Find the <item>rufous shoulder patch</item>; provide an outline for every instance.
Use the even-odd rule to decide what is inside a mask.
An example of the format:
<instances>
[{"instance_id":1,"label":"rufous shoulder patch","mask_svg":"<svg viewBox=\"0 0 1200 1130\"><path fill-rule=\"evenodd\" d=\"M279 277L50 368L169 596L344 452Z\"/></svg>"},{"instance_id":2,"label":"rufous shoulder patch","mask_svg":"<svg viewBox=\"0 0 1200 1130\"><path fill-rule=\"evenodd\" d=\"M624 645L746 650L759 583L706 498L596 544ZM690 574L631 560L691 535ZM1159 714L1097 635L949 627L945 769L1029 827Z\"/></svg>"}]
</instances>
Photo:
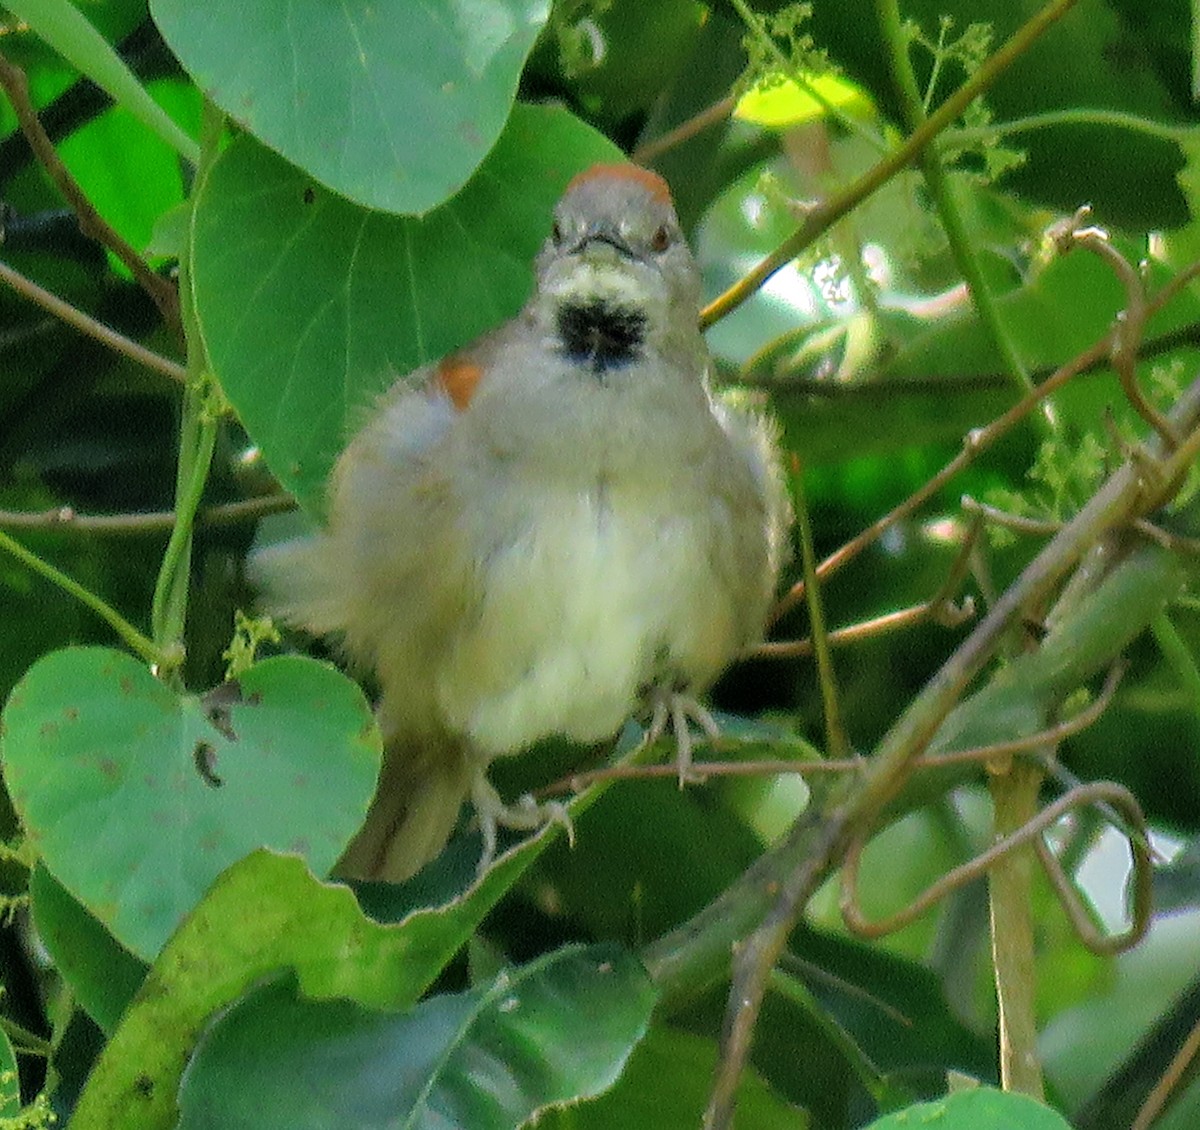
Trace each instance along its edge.
<instances>
[{"instance_id":1,"label":"rufous shoulder patch","mask_svg":"<svg viewBox=\"0 0 1200 1130\"><path fill-rule=\"evenodd\" d=\"M665 204L672 204L671 192L667 183L660 175L638 165L628 162L598 163L578 174L570 181L567 187L568 192L582 184L596 178L624 179L638 184L648 192L652 199Z\"/></svg>"},{"instance_id":2,"label":"rufous shoulder patch","mask_svg":"<svg viewBox=\"0 0 1200 1130\"><path fill-rule=\"evenodd\" d=\"M483 375L483 367L458 355L452 355L439 362L436 373L436 382L446 393L457 410L464 411L468 406Z\"/></svg>"}]
</instances>

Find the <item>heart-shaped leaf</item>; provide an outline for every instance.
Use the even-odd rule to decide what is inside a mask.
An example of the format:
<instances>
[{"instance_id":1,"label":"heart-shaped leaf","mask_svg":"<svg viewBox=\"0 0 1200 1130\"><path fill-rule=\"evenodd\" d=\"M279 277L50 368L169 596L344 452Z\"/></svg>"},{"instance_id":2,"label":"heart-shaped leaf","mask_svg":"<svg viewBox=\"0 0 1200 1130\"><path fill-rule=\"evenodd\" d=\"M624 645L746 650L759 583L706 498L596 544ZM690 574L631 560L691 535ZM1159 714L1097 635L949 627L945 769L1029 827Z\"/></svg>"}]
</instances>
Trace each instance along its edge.
<instances>
[{"instance_id":1,"label":"heart-shaped leaf","mask_svg":"<svg viewBox=\"0 0 1200 1130\"><path fill-rule=\"evenodd\" d=\"M5 776L13 801L48 870L133 953L149 961L221 871L259 845L302 854L318 873L328 871L364 817L378 770L381 739L360 689L331 666L300 657L270 658L204 697L175 694L128 654L104 648L73 648L48 654L33 666L14 690L3 714Z\"/></svg>"},{"instance_id":2,"label":"heart-shaped leaf","mask_svg":"<svg viewBox=\"0 0 1200 1130\"><path fill-rule=\"evenodd\" d=\"M166 41L207 96L267 145L339 193L372 209L422 214L451 196L464 184L495 143L508 117L524 62L549 12L549 0L491 0L485 5L461 0L346 0L334 5L325 0L153 0L151 11Z\"/></svg>"},{"instance_id":3,"label":"heart-shaped leaf","mask_svg":"<svg viewBox=\"0 0 1200 1130\"><path fill-rule=\"evenodd\" d=\"M225 149L198 192L192 240L192 276L196 308L212 368L275 475L313 515L320 513L325 476L348 437L347 423L399 376L440 357L519 310L530 289L533 258L549 231L551 208L571 175L588 164L620 156L612 144L564 110L518 105L503 137L476 177L455 198L422 219L385 215L358 207L315 186L310 178L245 136Z\"/></svg>"}]
</instances>

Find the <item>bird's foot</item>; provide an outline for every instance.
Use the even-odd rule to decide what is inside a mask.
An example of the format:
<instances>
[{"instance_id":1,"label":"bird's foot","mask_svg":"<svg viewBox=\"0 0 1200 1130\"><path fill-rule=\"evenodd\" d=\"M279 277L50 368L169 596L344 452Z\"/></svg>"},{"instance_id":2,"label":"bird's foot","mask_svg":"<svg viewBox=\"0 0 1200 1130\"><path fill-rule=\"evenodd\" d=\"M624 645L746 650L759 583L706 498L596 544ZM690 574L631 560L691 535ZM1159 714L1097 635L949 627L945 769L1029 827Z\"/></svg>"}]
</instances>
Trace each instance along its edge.
<instances>
[{"instance_id":1,"label":"bird's foot","mask_svg":"<svg viewBox=\"0 0 1200 1130\"><path fill-rule=\"evenodd\" d=\"M483 873L495 858L497 843L497 830L500 826L520 831L536 832L555 822L564 828L570 846L574 846L574 828L566 804L558 801L537 802L527 793L511 804L506 804L482 771L476 775L472 785L471 796L483 839L483 850L478 867L479 873Z\"/></svg>"},{"instance_id":2,"label":"bird's foot","mask_svg":"<svg viewBox=\"0 0 1200 1130\"><path fill-rule=\"evenodd\" d=\"M693 766L692 756L693 742L691 724L695 724L708 740L717 741L721 736L720 729L712 715L696 698L669 687L657 687L651 694L651 716L644 741L650 745L664 735L669 725L676 738L676 764L680 789L689 783L699 783L705 780L705 774Z\"/></svg>"}]
</instances>

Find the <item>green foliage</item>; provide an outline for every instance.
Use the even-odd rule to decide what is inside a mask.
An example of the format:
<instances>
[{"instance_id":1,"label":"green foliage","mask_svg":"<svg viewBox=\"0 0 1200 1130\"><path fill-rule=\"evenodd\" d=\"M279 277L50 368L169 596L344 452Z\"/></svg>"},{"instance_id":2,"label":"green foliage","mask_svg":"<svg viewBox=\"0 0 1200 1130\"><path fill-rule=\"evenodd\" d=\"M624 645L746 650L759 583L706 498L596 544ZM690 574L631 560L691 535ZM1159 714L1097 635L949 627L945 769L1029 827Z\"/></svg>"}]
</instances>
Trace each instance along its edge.
<instances>
[{"instance_id":1,"label":"green foliage","mask_svg":"<svg viewBox=\"0 0 1200 1130\"><path fill-rule=\"evenodd\" d=\"M988 492L987 501L1014 517L1061 523L1076 513L1097 487L1111 457L1095 434L1087 433L1074 444L1063 443L1057 439L1048 440L1040 448L1027 474L1031 486L1021 492L998 486ZM998 546L1012 545L1013 535L1007 528L997 525L992 528L993 542Z\"/></svg>"},{"instance_id":2,"label":"green foliage","mask_svg":"<svg viewBox=\"0 0 1200 1130\"><path fill-rule=\"evenodd\" d=\"M886 0L829 4L614 0L355 0L351 3L10 0L0 14L0 53L27 71L32 99L67 166L105 220L180 286L183 330L160 320L123 266L83 236L0 102L0 261L186 371L187 390L64 325L6 284L0 291L0 513L0 683L4 795L0 800L0 1130L279 1126L678 1127L699 1125L727 1051L729 965L805 865L779 872L780 846L842 812L977 622L921 625L832 654L849 744L865 758L843 787L777 773L680 789L674 780L604 782L570 801L575 847L558 826L509 840L480 876L478 831L465 820L441 857L402 886L328 881L369 802L381 750L366 691L300 640L257 618L244 567L250 550L320 520L332 461L382 390L520 310L554 200L578 169L631 151L668 177L713 299L902 145L896 52L912 62L921 114L979 78L1041 0L905 0L889 37ZM727 393L778 418L789 468L803 476L821 556L881 517L1014 402L1013 361L1039 381L1104 337L1131 299L1110 258L1052 247L1047 224L1086 201L1149 296L1171 284L1199 250L1200 148L1184 2L1095 1L1066 13L935 138L945 192L933 192L912 158L708 332ZM985 903L976 884L881 944L849 938L839 913L840 832L816 893L776 967L738 1091L738 1128L1028 1127L1127 1125L1195 1021L1196 844L1200 842L1200 616L1179 538L1200 536L1195 459L1153 520L1157 541L1124 533L1014 613L1008 634L925 730L931 755L1029 737L1095 697L1099 676L1123 653L1131 669L1100 722L1060 744L1059 781L1113 776L1129 785L1157 831L1192 845L1158 876L1163 908L1142 948L1117 958L1086 955L1045 884L1031 891L1050 1107L985 1085L947 1095L948 1073L995 1078L995 1016ZM1089 509L1131 447L1152 439L1101 351L1093 367L1054 394L1048 417L1031 413L822 589L831 626L919 607L941 591L963 545L963 492L1024 517L1063 525ZM887 915L992 838L978 766L954 763L897 781L861 869L860 900L869 916ZM813 666L796 659L741 665L713 691L725 739L702 759L810 761L827 745ZM1145 324L1136 377L1162 412L1188 397L1196 373L1200 297L1193 283ZM1126 896L1097 813L1055 830L1105 927L1120 930ZM583 751L555 741L496 767L502 792L515 796L632 750L641 731L631 724L614 747ZM995 608L1045 543L1027 536L973 547L965 592ZM714 103L786 83L810 94L801 121L714 117ZM1200 1101L1194 1086L1161 1121L1168 1130L1194 1125ZM304 511L259 522L280 486ZM773 629L784 640L808 631L791 611Z\"/></svg>"},{"instance_id":3,"label":"green foliage","mask_svg":"<svg viewBox=\"0 0 1200 1130\"><path fill-rule=\"evenodd\" d=\"M404 1013L375 1013L348 1002L313 1003L298 1000L290 986L276 984L259 989L224 1015L202 1040L180 1095L180 1130L220 1125L311 1126L391 1127L400 1122L413 1127L470 1126L490 1130L519 1125L553 1105L585 1099L612 1086L647 1025L656 994L636 960L612 946L557 951L528 966L503 970L489 984L454 994L432 996ZM299 1080L308 1080L307 1092L297 1104L296 1087Z\"/></svg>"},{"instance_id":4,"label":"green foliage","mask_svg":"<svg viewBox=\"0 0 1200 1130\"><path fill-rule=\"evenodd\" d=\"M293 655L268 659L206 695L178 697L125 652L96 648L56 650L34 665L11 694L3 714L5 781L29 836L49 868L130 951L149 961L222 870L260 844L300 853L322 872L328 870L365 814L378 768L380 738L362 693L325 664Z\"/></svg>"},{"instance_id":5,"label":"green foliage","mask_svg":"<svg viewBox=\"0 0 1200 1130\"><path fill-rule=\"evenodd\" d=\"M1002 1092L991 1088L982 1087L953 1094L938 1102L918 1104L906 1111L886 1116L870 1124L865 1130L904 1130L915 1122L919 1125L923 1121L933 1122L947 1130L1067 1130L1069 1124L1058 1115L1026 1097Z\"/></svg>"},{"instance_id":6,"label":"green foliage","mask_svg":"<svg viewBox=\"0 0 1200 1130\"><path fill-rule=\"evenodd\" d=\"M944 15L939 19L937 39L926 36L914 21L904 23L904 32L911 44L925 50L930 58L922 105L927 112L933 104L945 69L959 81L976 73L989 55L993 44L994 30L991 24L972 22L956 37L952 37L954 18ZM962 127L982 133L981 143L974 150L958 145L943 146L941 152L946 161L958 161L966 152L975 152L983 163L981 182L987 184L996 181L1006 173L1023 165L1027 156L1023 152L1001 145L998 134L988 131L994 117L983 98L973 100L963 112Z\"/></svg>"},{"instance_id":7,"label":"green foliage","mask_svg":"<svg viewBox=\"0 0 1200 1130\"><path fill-rule=\"evenodd\" d=\"M813 11L810 3L792 3L767 16L751 19L751 29L742 40L748 59L746 70L739 81L739 89L765 85L780 81L791 72L810 77L836 72L827 53L818 47L809 29Z\"/></svg>"},{"instance_id":8,"label":"green foliage","mask_svg":"<svg viewBox=\"0 0 1200 1130\"><path fill-rule=\"evenodd\" d=\"M389 212L424 214L461 188L497 140L507 118L524 61L548 13L548 4L516 0L497 0L483 8L353 2L333 7L319 0L261 2L247 7L238 0L225 0L199 7L184 0L156 0L150 5L157 26L196 84L235 121L328 187L363 206ZM293 79L280 82L281 65Z\"/></svg>"}]
</instances>

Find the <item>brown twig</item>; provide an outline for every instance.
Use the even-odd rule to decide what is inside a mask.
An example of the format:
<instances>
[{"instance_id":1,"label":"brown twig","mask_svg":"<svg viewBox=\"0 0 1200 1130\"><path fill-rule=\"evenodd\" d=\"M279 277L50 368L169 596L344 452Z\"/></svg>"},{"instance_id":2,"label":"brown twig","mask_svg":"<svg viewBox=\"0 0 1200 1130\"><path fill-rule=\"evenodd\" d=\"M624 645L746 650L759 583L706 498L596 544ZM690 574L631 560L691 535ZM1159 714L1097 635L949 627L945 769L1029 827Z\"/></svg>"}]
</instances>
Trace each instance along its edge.
<instances>
[{"instance_id":1,"label":"brown twig","mask_svg":"<svg viewBox=\"0 0 1200 1130\"><path fill-rule=\"evenodd\" d=\"M80 514L71 507L65 506L39 512L0 511L0 529L51 530L68 530L73 532L112 535L136 535L151 532L169 531L175 524L176 516L174 511L103 515ZM206 507L197 514L197 526L214 527L231 525L289 511L295 508L296 502L290 495L278 493Z\"/></svg>"},{"instance_id":2,"label":"brown twig","mask_svg":"<svg viewBox=\"0 0 1200 1130\"><path fill-rule=\"evenodd\" d=\"M29 96L28 83L24 71L0 54L0 83L9 99L22 130L33 152L78 218L79 226L84 235L95 240L112 251L154 301L172 334L182 340L178 292L173 284L153 272L138 252L119 235L99 214L59 156L43 127Z\"/></svg>"},{"instance_id":3,"label":"brown twig","mask_svg":"<svg viewBox=\"0 0 1200 1130\"><path fill-rule=\"evenodd\" d=\"M1012 531L1033 536L1052 536L1062 528L1063 522L1046 519L1039 519L1027 516L1013 514L991 505L980 502L969 495L964 495L960 501L961 508L968 513L980 516L985 521Z\"/></svg>"},{"instance_id":4,"label":"brown twig","mask_svg":"<svg viewBox=\"0 0 1200 1130\"><path fill-rule=\"evenodd\" d=\"M1096 940L1090 932L1080 936L1084 944L1096 941L1102 952L1119 952L1135 944L1144 934L1150 922L1149 899L1139 892L1149 890L1151 867L1145 836L1145 821L1136 800L1128 790L1113 782L1100 781L1076 787L1045 808L1019 830L1001 839L969 862L954 869L932 884L901 910L881 920L868 920L858 906L857 877L867 835L856 836L846 854L842 869L841 911L847 927L859 936L874 939L896 931L910 924L953 891L984 876L998 860L1024 845L1040 840L1044 831L1072 809L1101 801L1120 809L1142 835L1130 838L1136 877L1130 928L1124 933ZM1074 926L1073 890L1070 901L1063 903ZM1052 876L1052 884L1061 897L1062 892Z\"/></svg>"},{"instance_id":5,"label":"brown twig","mask_svg":"<svg viewBox=\"0 0 1200 1130\"><path fill-rule=\"evenodd\" d=\"M958 626L975 615L974 600L969 596L957 605L953 599L969 571L972 554L983 522L972 523L945 581L937 593L926 602L827 633L828 643L832 646L846 645L928 621L950 629ZM749 651L746 657L775 659L803 657L813 652L811 639L794 641L768 641Z\"/></svg>"},{"instance_id":6,"label":"brown twig","mask_svg":"<svg viewBox=\"0 0 1200 1130\"><path fill-rule=\"evenodd\" d=\"M1200 1054L1200 1020L1193 1027L1166 1069L1147 1097L1131 1125L1129 1130L1148 1130L1166 1108L1169 1100L1190 1074L1190 1069Z\"/></svg>"},{"instance_id":7,"label":"brown twig","mask_svg":"<svg viewBox=\"0 0 1200 1130\"><path fill-rule=\"evenodd\" d=\"M663 134L637 146L631 154L631 160L639 164L650 164L666 152L703 131L725 121L735 107L735 99L730 96L719 100Z\"/></svg>"},{"instance_id":8,"label":"brown twig","mask_svg":"<svg viewBox=\"0 0 1200 1130\"><path fill-rule=\"evenodd\" d=\"M981 515L986 521L1017 533L1035 536L1050 536L1062 528L1062 522L1013 514L988 504L982 503L969 496L963 496L961 503L963 510ZM1132 526L1135 530L1169 550L1191 554L1200 553L1200 539L1175 534L1144 518L1133 520Z\"/></svg>"},{"instance_id":9,"label":"brown twig","mask_svg":"<svg viewBox=\"0 0 1200 1130\"><path fill-rule=\"evenodd\" d=\"M830 576L880 538L889 528L910 515L981 454L1001 439L1044 399L1057 391L1075 376L1111 359L1121 330L1115 326L1101 339L1056 370L1002 415L983 427L969 433L959 454L921 487L892 510L826 558L816 569L818 580ZM1145 321L1164 309L1188 283L1200 275L1200 260L1182 270L1145 302ZM771 623L775 622L799 603L804 598L804 583L800 580L777 603L771 614ZM1172 474L1179 475L1190 463L1186 456L1172 459Z\"/></svg>"},{"instance_id":10,"label":"brown twig","mask_svg":"<svg viewBox=\"0 0 1200 1130\"><path fill-rule=\"evenodd\" d=\"M1142 392L1136 376L1137 353L1148 315L1146 290L1144 276L1113 246L1107 230L1086 224L1092 209L1085 205L1064 223L1055 227L1050 233L1062 254L1074 247L1082 247L1097 255L1109 265L1124 289L1126 301L1114 329L1111 360L1127 398L1135 410L1158 433L1169 450L1178 445L1179 438L1167 418L1150 403Z\"/></svg>"},{"instance_id":11,"label":"brown twig","mask_svg":"<svg viewBox=\"0 0 1200 1130\"><path fill-rule=\"evenodd\" d=\"M870 638L911 627L935 619L933 601L928 601L828 632L827 639L832 647L846 646ZM766 659L786 659L807 657L812 654L812 643L809 638L797 640L780 640L764 642L745 653L745 658ZM952 618L957 616L961 623L974 614L973 602L969 597L961 607L952 604L943 608L942 613L949 610Z\"/></svg>"},{"instance_id":12,"label":"brown twig","mask_svg":"<svg viewBox=\"0 0 1200 1130\"><path fill-rule=\"evenodd\" d=\"M1092 725L1108 706L1124 671L1124 664L1115 663L1095 701L1068 719L1026 737L943 753L920 755L912 762L913 769L940 768L972 762L986 762L1029 753L1051 744L1056 744ZM695 761L692 766L699 778L793 774L803 776L862 771L863 765L861 757L804 761L793 759L765 759L730 762ZM677 776L677 767L671 763L650 765L626 764L607 766L566 776L538 791L538 797L582 791L594 784L606 781L651 779ZM1115 814L1106 813L1115 823Z\"/></svg>"},{"instance_id":13,"label":"brown twig","mask_svg":"<svg viewBox=\"0 0 1200 1130\"><path fill-rule=\"evenodd\" d=\"M18 293L40 306L59 319L111 349L150 369L181 383L186 382L186 371L184 367L146 348L91 317L0 261L0 279Z\"/></svg>"}]
</instances>

